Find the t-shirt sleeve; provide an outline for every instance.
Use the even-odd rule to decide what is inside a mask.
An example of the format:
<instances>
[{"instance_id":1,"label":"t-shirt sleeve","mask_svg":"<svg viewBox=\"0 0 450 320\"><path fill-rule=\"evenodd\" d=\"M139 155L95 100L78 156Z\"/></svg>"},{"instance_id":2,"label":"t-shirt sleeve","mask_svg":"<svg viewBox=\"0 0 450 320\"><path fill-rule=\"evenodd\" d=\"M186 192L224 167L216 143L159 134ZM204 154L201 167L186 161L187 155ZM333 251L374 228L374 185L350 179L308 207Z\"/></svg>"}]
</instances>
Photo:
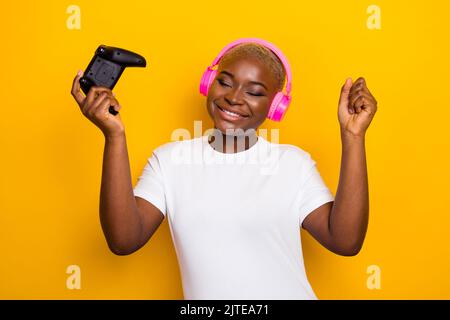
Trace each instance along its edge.
<instances>
[{"instance_id":1,"label":"t-shirt sleeve","mask_svg":"<svg viewBox=\"0 0 450 320\"><path fill-rule=\"evenodd\" d=\"M165 216L166 214L166 202L164 181L159 158L157 154L153 152L143 169L141 176L139 177L135 187L133 188L134 195L144 199L148 201L158 208Z\"/></svg>"},{"instance_id":2,"label":"t-shirt sleeve","mask_svg":"<svg viewBox=\"0 0 450 320\"><path fill-rule=\"evenodd\" d=\"M334 201L334 197L333 195L323 180L316 166L316 162L313 160L308 153L304 176L299 193L299 218L299 224L301 228L304 219L313 211L322 205L330 201Z\"/></svg>"}]
</instances>

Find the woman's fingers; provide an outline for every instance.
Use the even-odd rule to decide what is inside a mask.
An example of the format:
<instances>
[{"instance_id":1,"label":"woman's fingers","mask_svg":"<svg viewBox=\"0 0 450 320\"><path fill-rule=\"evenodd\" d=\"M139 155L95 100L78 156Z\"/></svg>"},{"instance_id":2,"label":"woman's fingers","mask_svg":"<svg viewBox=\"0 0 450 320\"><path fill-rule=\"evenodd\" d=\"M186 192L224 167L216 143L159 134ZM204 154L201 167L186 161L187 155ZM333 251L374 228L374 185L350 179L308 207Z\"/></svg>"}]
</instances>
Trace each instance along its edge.
<instances>
[{"instance_id":1,"label":"woman's fingers","mask_svg":"<svg viewBox=\"0 0 450 320\"><path fill-rule=\"evenodd\" d=\"M361 106L365 103L361 103L361 101L367 103L368 99L370 99L370 96L365 92L361 90L352 97L350 103L350 108L351 108L356 112L354 113L359 113L361 110Z\"/></svg>"},{"instance_id":2,"label":"woman's fingers","mask_svg":"<svg viewBox=\"0 0 450 320\"><path fill-rule=\"evenodd\" d=\"M360 77L353 83L353 84L350 90L349 94L350 96L354 94L355 92L356 91L360 89L364 86L365 82L364 78Z\"/></svg>"},{"instance_id":3,"label":"woman's fingers","mask_svg":"<svg viewBox=\"0 0 450 320\"><path fill-rule=\"evenodd\" d=\"M364 82L362 77L358 78L352 86L349 93L348 104L348 111L352 114L356 112L354 105L355 100L359 97L359 95L362 90L363 82Z\"/></svg>"},{"instance_id":4,"label":"woman's fingers","mask_svg":"<svg viewBox=\"0 0 450 320\"><path fill-rule=\"evenodd\" d=\"M114 109L116 112L120 112L118 111L122 108L121 107L119 103L115 98L114 96L111 100L111 107L112 105Z\"/></svg>"},{"instance_id":5,"label":"woman's fingers","mask_svg":"<svg viewBox=\"0 0 450 320\"><path fill-rule=\"evenodd\" d=\"M90 88L87 94L86 98L82 107L82 110L83 114L86 114L86 110L87 110L89 106L91 106L95 99L97 95L97 93L98 87L94 87L94 86Z\"/></svg>"},{"instance_id":6,"label":"woman's fingers","mask_svg":"<svg viewBox=\"0 0 450 320\"><path fill-rule=\"evenodd\" d=\"M75 77L73 81L71 92L72 95L75 99L80 107L81 107L85 99L85 98L80 89L79 79L80 79L82 75L82 71L80 70Z\"/></svg>"},{"instance_id":7,"label":"woman's fingers","mask_svg":"<svg viewBox=\"0 0 450 320\"><path fill-rule=\"evenodd\" d=\"M368 98L369 96L372 101L373 99L373 101L376 106L377 102L375 98L370 91L366 85L363 87L363 91L368 95Z\"/></svg>"},{"instance_id":8,"label":"woman's fingers","mask_svg":"<svg viewBox=\"0 0 450 320\"><path fill-rule=\"evenodd\" d=\"M95 112L94 111L95 115L98 119L105 120L111 117L111 115L114 119L114 116L108 111L111 106L115 109L113 110L119 111L121 107L116 99L109 97L108 99L104 99L97 108Z\"/></svg>"},{"instance_id":9,"label":"woman's fingers","mask_svg":"<svg viewBox=\"0 0 450 320\"><path fill-rule=\"evenodd\" d=\"M367 99L364 95L360 95L358 99L355 101L354 108L356 111L356 113L360 113L362 111L362 107L363 107L366 101L364 100Z\"/></svg>"},{"instance_id":10,"label":"woman's fingers","mask_svg":"<svg viewBox=\"0 0 450 320\"><path fill-rule=\"evenodd\" d=\"M94 113L96 118L102 120L102 121L108 119L110 115L109 110L111 103L109 99L104 99L99 105L95 112Z\"/></svg>"},{"instance_id":11,"label":"woman's fingers","mask_svg":"<svg viewBox=\"0 0 450 320\"><path fill-rule=\"evenodd\" d=\"M91 106L90 105L86 111L86 113L90 116L94 115L99 107L104 101L108 101L109 104L109 95L107 92L103 91L104 92L100 92L96 99L94 101Z\"/></svg>"},{"instance_id":12,"label":"woman's fingers","mask_svg":"<svg viewBox=\"0 0 450 320\"><path fill-rule=\"evenodd\" d=\"M365 80L363 77L359 77L352 86L350 90L349 96L348 107L350 113L360 113L364 107L368 105L372 105L376 106L377 102L371 93L368 88Z\"/></svg>"},{"instance_id":13,"label":"woman's fingers","mask_svg":"<svg viewBox=\"0 0 450 320\"><path fill-rule=\"evenodd\" d=\"M111 90L105 87L96 86L92 86L94 87L91 87L87 95L82 108L83 113L85 114L90 110L92 105L99 95L103 92L111 93L112 94Z\"/></svg>"},{"instance_id":14,"label":"woman's fingers","mask_svg":"<svg viewBox=\"0 0 450 320\"><path fill-rule=\"evenodd\" d=\"M119 111L120 107L118 102L115 98L108 95L109 96L101 101L93 112L96 116L103 117L105 116L105 113L108 117L110 115L109 111L109 107L111 106L115 109L113 110Z\"/></svg>"},{"instance_id":15,"label":"woman's fingers","mask_svg":"<svg viewBox=\"0 0 450 320\"><path fill-rule=\"evenodd\" d=\"M108 96L108 98L110 105L111 106L115 109L114 110L118 112L120 109L121 108L118 101L112 93L113 92L107 92ZM94 112L95 114L95 111Z\"/></svg>"},{"instance_id":16,"label":"woman's fingers","mask_svg":"<svg viewBox=\"0 0 450 320\"><path fill-rule=\"evenodd\" d=\"M362 90L358 89L358 91L355 91L350 95L349 100L349 107L351 107L355 104L354 103L359 97L362 93Z\"/></svg>"}]
</instances>

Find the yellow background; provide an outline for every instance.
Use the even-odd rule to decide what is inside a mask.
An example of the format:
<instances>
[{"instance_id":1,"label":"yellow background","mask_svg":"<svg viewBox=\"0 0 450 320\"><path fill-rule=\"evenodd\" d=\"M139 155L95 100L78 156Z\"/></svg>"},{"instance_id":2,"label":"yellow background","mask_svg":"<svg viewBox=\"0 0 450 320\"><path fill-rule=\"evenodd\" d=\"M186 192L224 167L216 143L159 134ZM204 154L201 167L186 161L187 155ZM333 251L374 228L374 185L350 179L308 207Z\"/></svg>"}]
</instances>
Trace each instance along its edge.
<instances>
[{"instance_id":1,"label":"yellow background","mask_svg":"<svg viewBox=\"0 0 450 320\"><path fill-rule=\"evenodd\" d=\"M0 298L55 299L182 299L181 279L166 219L147 245L131 256L117 257L109 251L101 230L98 214L102 159L104 140L100 131L82 115L70 93L72 81L78 69L85 69L99 43L121 47L140 53L148 59L146 69L127 69L114 90L122 106L121 114L125 124L134 185L153 149L169 140L174 128L187 128L193 133L193 120L203 120L203 131L212 126L205 109L205 98L198 93L199 80L205 68L225 45L241 37L260 37L277 45L289 59L293 73L293 101L283 123L267 121L262 128L280 128L280 142L297 145L311 153L325 181L334 195L338 184L341 150L337 109L340 88L347 76L364 76L371 91L378 101L378 111L367 133L367 153L370 195L370 223L363 250L355 257L341 257L327 251L305 232L301 231L307 272L312 286L320 299L433 299L450 299L449 190L449 74L448 17L450 6L447 1L225 1L81 1L9 1L2 4L0 24L2 37L0 88L1 92L0 137L1 156L0 213ZM66 289L66 267L73 264L81 267L81 290ZM81 8L81 30L68 30L66 8L73 3ZM372 4L381 7L381 30L368 30L366 8ZM366 285L368 265L378 265L381 269L381 290L369 290Z\"/></svg>"}]
</instances>

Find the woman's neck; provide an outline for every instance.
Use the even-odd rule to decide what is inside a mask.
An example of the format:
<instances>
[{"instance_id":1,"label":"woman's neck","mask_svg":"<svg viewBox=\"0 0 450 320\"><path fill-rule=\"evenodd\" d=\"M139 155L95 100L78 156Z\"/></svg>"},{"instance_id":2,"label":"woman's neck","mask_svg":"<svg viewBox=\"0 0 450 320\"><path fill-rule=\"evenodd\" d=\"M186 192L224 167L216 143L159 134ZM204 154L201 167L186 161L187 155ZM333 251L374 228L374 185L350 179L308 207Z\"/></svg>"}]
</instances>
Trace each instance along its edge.
<instances>
[{"instance_id":1,"label":"woman's neck","mask_svg":"<svg viewBox=\"0 0 450 320\"><path fill-rule=\"evenodd\" d=\"M208 136L208 142L214 150L224 153L235 153L247 150L257 143L258 137L255 131L250 134L240 135L227 135L215 129L215 134Z\"/></svg>"}]
</instances>

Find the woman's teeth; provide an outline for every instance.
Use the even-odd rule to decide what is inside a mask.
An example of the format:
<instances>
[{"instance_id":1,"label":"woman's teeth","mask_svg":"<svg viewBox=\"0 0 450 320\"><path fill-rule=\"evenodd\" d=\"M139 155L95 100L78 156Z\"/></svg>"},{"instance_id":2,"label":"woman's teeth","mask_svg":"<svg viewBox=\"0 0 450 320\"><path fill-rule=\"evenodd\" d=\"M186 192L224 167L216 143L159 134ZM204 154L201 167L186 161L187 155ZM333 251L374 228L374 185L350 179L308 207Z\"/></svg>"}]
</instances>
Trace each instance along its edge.
<instances>
[{"instance_id":1,"label":"woman's teeth","mask_svg":"<svg viewBox=\"0 0 450 320\"><path fill-rule=\"evenodd\" d=\"M225 110L225 109L219 107L219 109L229 115L236 117L244 117L239 114Z\"/></svg>"},{"instance_id":2,"label":"woman's teeth","mask_svg":"<svg viewBox=\"0 0 450 320\"><path fill-rule=\"evenodd\" d=\"M226 110L224 110L224 112L230 115L240 117L241 115L231 112L230 112Z\"/></svg>"}]
</instances>

